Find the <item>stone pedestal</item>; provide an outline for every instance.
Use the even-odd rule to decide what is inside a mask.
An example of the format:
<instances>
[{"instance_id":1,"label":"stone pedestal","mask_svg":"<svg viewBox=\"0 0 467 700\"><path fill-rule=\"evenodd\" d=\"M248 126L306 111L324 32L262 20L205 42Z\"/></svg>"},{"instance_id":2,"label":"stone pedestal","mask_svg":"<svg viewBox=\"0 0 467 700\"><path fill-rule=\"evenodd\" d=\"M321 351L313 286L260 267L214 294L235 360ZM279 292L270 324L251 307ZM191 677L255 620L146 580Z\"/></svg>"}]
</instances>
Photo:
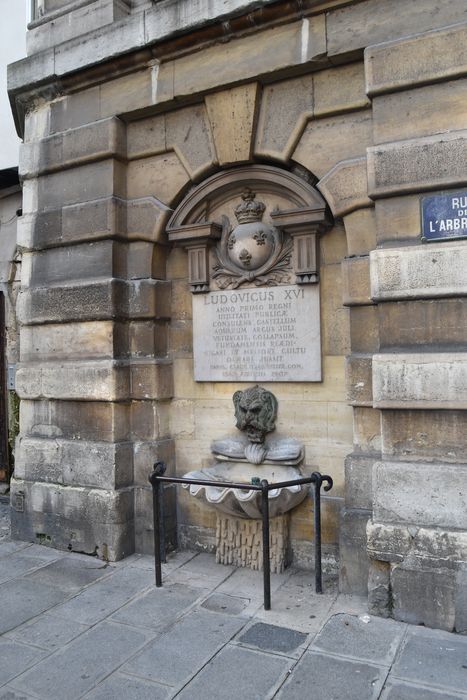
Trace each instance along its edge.
<instances>
[{"instance_id":1,"label":"stone pedestal","mask_svg":"<svg viewBox=\"0 0 467 700\"><path fill-rule=\"evenodd\" d=\"M224 564L250 568L254 570L261 570L263 566L262 537L262 521L258 519L245 519L226 516L218 514L216 532L216 562ZM289 563L288 559L289 549L288 545L289 515L285 514L270 519L270 569L272 573L282 573Z\"/></svg>"}]
</instances>

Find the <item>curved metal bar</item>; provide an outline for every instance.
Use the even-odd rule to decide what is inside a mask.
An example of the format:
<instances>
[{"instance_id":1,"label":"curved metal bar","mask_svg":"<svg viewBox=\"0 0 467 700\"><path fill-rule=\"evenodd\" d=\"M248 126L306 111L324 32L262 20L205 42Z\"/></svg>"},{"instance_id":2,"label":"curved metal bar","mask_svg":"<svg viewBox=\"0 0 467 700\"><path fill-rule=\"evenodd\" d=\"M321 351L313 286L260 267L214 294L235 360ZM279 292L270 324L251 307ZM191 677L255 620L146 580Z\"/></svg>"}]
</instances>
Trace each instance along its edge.
<instances>
[{"instance_id":1,"label":"curved metal bar","mask_svg":"<svg viewBox=\"0 0 467 700\"><path fill-rule=\"evenodd\" d=\"M303 484L313 484L314 496L314 529L315 551L315 591L322 594L321 530L321 486L328 492L333 486L333 479L328 475L323 475L315 470L309 477L284 482L270 483L264 479L259 484L226 482L211 480L188 479L183 477L172 477L164 476L166 469L164 462L160 461L154 464L154 470L149 476L149 481L153 489L154 539L156 587L162 587L161 564L161 540L163 536L163 523L161 523L162 505L161 501L160 482L214 486L245 490L262 491L262 516L264 606L265 610L269 610L271 606L270 583L270 548L269 525L269 491L276 488Z\"/></svg>"}]
</instances>

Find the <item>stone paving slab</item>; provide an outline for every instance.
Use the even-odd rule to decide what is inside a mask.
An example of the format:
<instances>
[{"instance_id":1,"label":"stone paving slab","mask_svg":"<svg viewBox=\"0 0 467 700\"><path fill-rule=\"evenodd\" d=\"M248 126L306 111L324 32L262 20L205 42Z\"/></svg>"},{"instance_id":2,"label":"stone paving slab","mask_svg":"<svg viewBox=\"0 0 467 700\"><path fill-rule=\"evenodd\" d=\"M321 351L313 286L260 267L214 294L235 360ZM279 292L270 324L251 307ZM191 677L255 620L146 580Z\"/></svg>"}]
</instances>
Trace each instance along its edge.
<instances>
[{"instance_id":1,"label":"stone paving slab","mask_svg":"<svg viewBox=\"0 0 467 700\"><path fill-rule=\"evenodd\" d=\"M184 684L208 662L210 658L232 638L245 623L245 621L234 617L200 610L195 610L186 616L164 634L160 636L148 645L140 654L136 656L123 667L124 672L172 686L180 686Z\"/></svg>"},{"instance_id":2,"label":"stone paving slab","mask_svg":"<svg viewBox=\"0 0 467 700\"><path fill-rule=\"evenodd\" d=\"M244 700L265 700L274 696L275 691L287 674L294 662L286 657L275 655L227 644L200 672L177 696L177 700L233 700L237 698ZM300 700L305 700L303 695Z\"/></svg>"},{"instance_id":3,"label":"stone paving slab","mask_svg":"<svg viewBox=\"0 0 467 700\"><path fill-rule=\"evenodd\" d=\"M399 681L388 681L379 700L458 700L461 698L466 698L467 694L457 694L447 693L443 691L438 691L423 687L411 685L407 683Z\"/></svg>"},{"instance_id":4,"label":"stone paving slab","mask_svg":"<svg viewBox=\"0 0 467 700\"><path fill-rule=\"evenodd\" d=\"M315 650L354 658L359 660L372 662L389 666L393 660L407 627L404 623L368 616L357 617L346 614L338 614L330 618L315 639L311 648Z\"/></svg>"},{"instance_id":5,"label":"stone paving slab","mask_svg":"<svg viewBox=\"0 0 467 700\"><path fill-rule=\"evenodd\" d=\"M0 619L0 634L15 628L43 612L62 602L68 595L62 590L24 579L18 578L13 583L9 582L0 585L1 614Z\"/></svg>"},{"instance_id":6,"label":"stone paving slab","mask_svg":"<svg viewBox=\"0 0 467 700\"><path fill-rule=\"evenodd\" d=\"M191 588L177 583L160 588L154 588L121 609L112 617L113 620L139 627L148 628L160 631L176 620L182 613L186 611L202 596L206 596L207 590Z\"/></svg>"},{"instance_id":7,"label":"stone paving slab","mask_svg":"<svg viewBox=\"0 0 467 700\"><path fill-rule=\"evenodd\" d=\"M123 675L120 673L115 673L110 676L95 688L84 696L85 700L166 700L171 694L171 689L148 681Z\"/></svg>"},{"instance_id":8,"label":"stone paving slab","mask_svg":"<svg viewBox=\"0 0 467 700\"><path fill-rule=\"evenodd\" d=\"M23 625L8 633L7 637L24 643L53 651L75 638L87 630L89 626L74 622L74 621L58 617L45 613L37 619Z\"/></svg>"},{"instance_id":9,"label":"stone paving slab","mask_svg":"<svg viewBox=\"0 0 467 700\"><path fill-rule=\"evenodd\" d=\"M351 698L357 700L377 700L386 677L388 669L378 666L342 658L331 658L327 655L314 652L306 652L298 663L292 674L276 697L281 700L302 700L312 694L313 700L347 700Z\"/></svg>"},{"instance_id":10,"label":"stone paving slab","mask_svg":"<svg viewBox=\"0 0 467 700\"><path fill-rule=\"evenodd\" d=\"M0 568L0 584L4 583L10 580L31 572L40 567L47 566L47 562L38 557L24 555L21 550L16 552L3 561L2 562Z\"/></svg>"},{"instance_id":11,"label":"stone paving slab","mask_svg":"<svg viewBox=\"0 0 467 700\"><path fill-rule=\"evenodd\" d=\"M4 639L0 639L0 685L4 685L13 679L25 670L42 659L45 655L41 650L26 646L11 640Z\"/></svg>"},{"instance_id":12,"label":"stone paving slab","mask_svg":"<svg viewBox=\"0 0 467 700\"><path fill-rule=\"evenodd\" d=\"M70 619L80 623L90 625L104 619L124 605L138 594L150 588L153 584L153 578L150 572L133 567L116 568L111 575L87 588L65 603L53 609L53 614Z\"/></svg>"},{"instance_id":13,"label":"stone paving slab","mask_svg":"<svg viewBox=\"0 0 467 700\"><path fill-rule=\"evenodd\" d=\"M325 581L325 595L315 595L312 573L290 570L284 575L272 577L272 611L262 610L262 573L216 565L213 556L184 551L170 555L163 567L163 589L154 588L154 559L138 555L108 566L99 560L35 544L11 542L4 538L0 540L0 575L12 577L0 585L0 700L163 700L288 700L309 698L332 700L467 700L467 637L371 617L359 619L366 611L366 600L338 594L332 581Z\"/></svg>"},{"instance_id":14,"label":"stone paving slab","mask_svg":"<svg viewBox=\"0 0 467 700\"><path fill-rule=\"evenodd\" d=\"M441 631L414 627L408 629L406 637L391 671L391 676L411 681L423 683L446 690L456 690L467 691L467 636L456 635Z\"/></svg>"},{"instance_id":15,"label":"stone paving slab","mask_svg":"<svg viewBox=\"0 0 467 700\"><path fill-rule=\"evenodd\" d=\"M41 568L25 577L29 580L36 581L60 588L67 592L71 592L78 591L85 586L108 574L112 571L106 563L96 558L88 557L88 561L84 562L78 559L76 560L70 557L64 557Z\"/></svg>"},{"instance_id":16,"label":"stone paving slab","mask_svg":"<svg viewBox=\"0 0 467 700\"><path fill-rule=\"evenodd\" d=\"M146 643L149 634L141 630L137 630L124 626L103 622L80 636L61 649L37 664L29 671L9 682L14 689L30 692L44 700L59 697L68 700L75 700L95 686L97 682L108 675Z\"/></svg>"},{"instance_id":17,"label":"stone paving slab","mask_svg":"<svg viewBox=\"0 0 467 700\"><path fill-rule=\"evenodd\" d=\"M35 700L31 695L28 695L21 691L16 691L15 689L8 686L4 686L4 687L0 689L0 700Z\"/></svg>"}]
</instances>

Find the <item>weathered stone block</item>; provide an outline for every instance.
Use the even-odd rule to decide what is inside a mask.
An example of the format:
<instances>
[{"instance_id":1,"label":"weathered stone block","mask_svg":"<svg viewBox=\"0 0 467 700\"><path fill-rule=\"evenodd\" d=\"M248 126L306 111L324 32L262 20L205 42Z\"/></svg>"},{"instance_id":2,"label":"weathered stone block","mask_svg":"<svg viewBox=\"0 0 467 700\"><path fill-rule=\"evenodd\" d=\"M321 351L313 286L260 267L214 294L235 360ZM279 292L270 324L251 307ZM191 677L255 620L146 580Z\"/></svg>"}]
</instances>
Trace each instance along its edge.
<instances>
[{"instance_id":1,"label":"weathered stone block","mask_svg":"<svg viewBox=\"0 0 467 700\"><path fill-rule=\"evenodd\" d=\"M379 308L375 305L370 306L360 306L352 307L350 311L350 339L352 352L361 353L365 353L378 352L380 346L379 331Z\"/></svg>"},{"instance_id":2,"label":"weathered stone block","mask_svg":"<svg viewBox=\"0 0 467 700\"><path fill-rule=\"evenodd\" d=\"M118 118L110 118L88 125L69 130L63 133L54 135L38 141L31 141L22 145L20 152L20 164L19 169L22 179L28 179L73 166L82 165L86 163L108 159L112 157L123 158L126 150L125 125Z\"/></svg>"},{"instance_id":3,"label":"weathered stone block","mask_svg":"<svg viewBox=\"0 0 467 700\"><path fill-rule=\"evenodd\" d=\"M126 233L128 239L147 240L158 242L162 240L165 235L165 226L172 210L152 196L126 201Z\"/></svg>"},{"instance_id":4,"label":"weathered stone block","mask_svg":"<svg viewBox=\"0 0 467 700\"><path fill-rule=\"evenodd\" d=\"M467 560L467 535L465 531L436 528L426 528L403 524L394 525L378 523L369 521L367 527L368 552L370 557L377 560L392 562L401 562L405 559L411 558L427 569L431 567L437 568L441 564L455 570L460 562Z\"/></svg>"},{"instance_id":5,"label":"weathered stone block","mask_svg":"<svg viewBox=\"0 0 467 700\"><path fill-rule=\"evenodd\" d=\"M257 109L258 83L252 83L205 96L205 102L210 122L219 164L223 166L235 163L249 161L252 153L254 132Z\"/></svg>"},{"instance_id":6,"label":"weathered stone block","mask_svg":"<svg viewBox=\"0 0 467 700\"><path fill-rule=\"evenodd\" d=\"M124 197L126 192L125 173L125 166L119 161L112 159L108 159L97 162L85 164L59 172L43 175L35 181L31 181L32 186L37 189L31 205L28 198L25 203L24 210L27 214L38 209L55 208L71 204L108 197L112 195Z\"/></svg>"},{"instance_id":7,"label":"weathered stone block","mask_svg":"<svg viewBox=\"0 0 467 700\"><path fill-rule=\"evenodd\" d=\"M372 303L370 285L370 258L366 256L347 258L342 261L343 291L343 304L347 306L367 305Z\"/></svg>"},{"instance_id":8,"label":"weathered stone block","mask_svg":"<svg viewBox=\"0 0 467 700\"><path fill-rule=\"evenodd\" d=\"M104 31L97 29L88 33L85 38L79 37L66 42L55 47L55 71L58 76L82 68L85 64L90 65L101 62L113 55L117 55L144 44L144 13L138 13L115 22L110 25L110 31Z\"/></svg>"},{"instance_id":9,"label":"weathered stone block","mask_svg":"<svg viewBox=\"0 0 467 700\"><path fill-rule=\"evenodd\" d=\"M285 161L290 155L305 126L307 119L313 116L313 76L312 74L289 80L281 81L263 87L256 137L255 150L256 155L272 157Z\"/></svg>"},{"instance_id":10,"label":"weathered stone block","mask_svg":"<svg viewBox=\"0 0 467 700\"><path fill-rule=\"evenodd\" d=\"M15 456L15 478L35 482L45 482L73 486L82 486L106 489L114 489L132 485L133 479L133 456L131 443L108 443L84 440L65 440L61 438L42 438L20 437L17 442Z\"/></svg>"},{"instance_id":11,"label":"weathered stone block","mask_svg":"<svg viewBox=\"0 0 467 700\"><path fill-rule=\"evenodd\" d=\"M293 159L301 164L321 179L340 161L352 159L365 155L367 149L373 142L371 113L365 109L348 115L324 117L309 122L293 154Z\"/></svg>"},{"instance_id":12,"label":"weathered stone block","mask_svg":"<svg viewBox=\"0 0 467 700\"><path fill-rule=\"evenodd\" d=\"M399 523L424 527L431 527L467 529L467 495L463 487L467 474L467 465L452 464L393 462L375 462L373 469L373 517L376 522L395 524ZM440 488L440 478L442 478L442 488Z\"/></svg>"},{"instance_id":13,"label":"weathered stone block","mask_svg":"<svg viewBox=\"0 0 467 700\"><path fill-rule=\"evenodd\" d=\"M90 280L101 278L124 277L127 250L124 245L108 240L59 248L55 248L44 251L23 254L22 283L24 287L40 287L67 282Z\"/></svg>"},{"instance_id":14,"label":"weathered stone block","mask_svg":"<svg viewBox=\"0 0 467 700\"><path fill-rule=\"evenodd\" d=\"M96 321L94 322L30 326L26 326L21 329L21 347L20 358L21 362L82 359L88 358L95 359L113 358L124 352L125 347L117 347L116 337L118 334L112 321Z\"/></svg>"},{"instance_id":15,"label":"weathered stone block","mask_svg":"<svg viewBox=\"0 0 467 700\"><path fill-rule=\"evenodd\" d=\"M426 2L421 13L414 2L409 9L416 12L417 27L414 32L417 36L410 36L406 38L369 47L365 53L365 64L367 87L367 94L372 95L399 90L403 87L431 82L437 82L441 79L455 78L467 74L467 59L466 46L467 24L461 20L465 18L465 5L460 0L443 7L440 17L442 24L420 25L421 15L426 18ZM407 5L404 4L404 9L400 14L401 21L407 21ZM437 25L445 28L425 34L419 33L433 28ZM443 18L452 10L454 14L449 21ZM378 25L386 32L385 22ZM388 38L387 34L381 38L382 42ZM375 14L379 23L382 17ZM449 24L455 25L449 28ZM405 32L398 35L403 36Z\"/></svg>"},{"instance_id":16,"label":"weathered stone block","mask_svg":"<svg viewBox=\"0 0 467 700\"><path fill-rule=\"evenodd\" d=\"M368 610L370 614L385 617L390 617L392 613L393 602L390 575L390 563L382 561L372 560L370 562L368 582Z\"/></svg>"},{"instance_id":17,"label":"weathered stone block","mask_svg":"<svg viewBox=\"0 0 467 700\"><path fill-rule=\"evenodd\" d=\"M48 129L50 134L60 132L86 124L97 120L101 117L100 100L101 87L100 85L86 89L58 98L50 104L50 116L48 120ZM105 116L112 116L117 112L113 112Z\"/></svg>"},{"instance_id":18,"label":"weathered stone block","mask_svg":"<svg viewBox=\"0 0 467 700\"><path fill-rule=\"evenodd\" d=\"M45 398L75 400L106 401L115 401L128 399L130 394L130 383L129 368L127 363L107 360L80 362L72 361L50 362L43 365L34 363L19 365L16 374L16 390L21 399L41 399Z\"/></svg>"},{"instance_id":19,"label":"weathered stone block","mask_svg":"<svg viewBox=\"0 0 467 700\"><path fill-rule=\"evenodd\" d=\"M348 398L351 405L356 406L373 406L372 369L372 356L364 354L354 354L346 358L346 382Z\"/></svg>"},{"instance_id":20,"label":"weathered stone block","mask_svg":"<svg viewBox=\"0 0 467 700\"><path fill-rule=\"evenodd\" d=\"M97 2L87 3L83 6L67 12L58 16L54 15L53 21L31 27L27 33L26 38L27 54L31 55L89 32L97 28L102 27L125 16L130 13L130 6L123 0L101 0Z\"/></svg>"},{"instance_id":21,"label":"weathered stone block","mask_svg":"<svg viewBox=\"0 0 467 700\"><path fill-rule=\"evenodd\" d=\"M381 452L382 430L381 426L382 414L379 410L366 407L353 407L353 420L354 446L357 452L362 453L376 454Z\"/></svg>"},{"instance_id":22,"label":"weathered stone block","mask_svg":"<svg viewBox=\"0 0 467 700\"><path fill-rule=\"evenodd\" d=\"M399 459L407 458L413 461L439 461L461 463L467 463L467 413L463 411L437 411L433 410L425 411L396 411L386 410L381 412L382 450L384 456L394 456Z\"/></svg>"},{"instance_id":23,"label":"weathered stone block","mask_svg":"<svg viewBox=\"0 0 467 700\"><path fill-rule=\"evenodd\" d=\"M114 491L29 482L13 478L11 484L12 501L18 506L11 511L11 530L13 539L40 542L56 548L93 554L104 560L116 561L134 552L134 515L133 494L130 489ZM18 510L21 502L24 510Z\"/></svg>"},{"instance_id":24,"label":"weathered stone block","mask_svg":"<svg viewBox=\"0 0 467 700\"><path fill-rule=\"evenodd\" d=\"M136 198L150 196L155 197L168 206L190 181L190 178L180 159L175 152L170 151L163 154L129 162L127 169L127 194L129 198Z\"/></svg>"},{"instance_id":25,"label":"weathered stone block","mask_svg":"<svg viewBox=\"0 0 467 700\"><path fill-rule=\"evenodd\" d=\"M368 192L370 197L375 199L389 195L414 192L431 189L439 189L463 186L467 181L465 162L467 155L467 130L454 132L376 146L367 148ZM443 169L439 168L439 163L444 163Z\"/></svg>"},{"instance_id":26,"label":"weathered stone block","mask_svg":"<svg viewBox=\"0 0 467 700\"><path fill-rule=\"evenodd\" d=\"M314 93L313 116L318 117L330 114L356 110L364 108L370 104L365 91L365 79L364 66L362 62L358 62L313 73L313 89Z\"/></svg>"},{"instance_id":27,"label":"weathered stone block","mask_svg":"<svg viewBox=\"0 0 467 700\"><path fill-rule=\"evenodd\" d=\"M378 457L374 456L367 456L356 453L346 456L345 463L345 504L347 509L362 509L371 510L372 506L372 472L373 466Z\"/></svg>"},{"instance_id":28,"label":"weathered stone block","mask_svg":"<svg viewBox=\"0 0 467 700\"><path fill-rule=\"evenodd\" d=\"M76 321L95 319L109 319L122 316L128 307L127 297L128 291L127 286L124 281L110 279L105 281L93 282L66 286L40 287L25 289L19 294L17 305L17 316L21 324L26 325L49 322ZM139 289L131 295L140 298ZM150 298L154 296L152 287Z\"/></svg>"},{"instance_id":29,"label":"weathered stone block","mask_svg":"<svg viewBox=\"0 0 467 700\"><path fill-rule=\"evenodd\" d=\"M151 361L145 358L141 360L133 359L130 366L131 384L131 397L134 399L157 399L162 400L171 398L173 395L173 376L171 361L155 359Z\"/></svg>"},{"instance_id":30,"label":"weathered stone block","mask_svg":"<svg viewBox=\"0 0 467 700\"><path fill-rule=\"evenodd\" d=\"M371 294L373 299L383 301L401 299L444 297L465 295L467 291L467 275L466 271L467 247L463 242L451 242L422 246L416 246L386 250L374 250L370 254Z\"/></svg>"},{"instance_id":31,"label":"weathered stone block","mask_svg":"<svg viewBox=\"0 0 467 700\"><path fill-rule=\"evenodd\" d=\"M165 476L175 476L175 444L172 438L160 439L162 440L138 442L134 442L134 455L133 459L134 467L134 481L135 485L146 486L148 483L148 478L154 467L154 463L158 461L163 461L167 469Z\"/></svg>"},{"instance_id":32,"label":"weathered stone block","mask_svg":"<svg viewBox=\"0 0 467 700\"><path fill-rule=\"evenodd\" d=\"M320 271L320 280L322 332L322 352L326 355L345 355L349 350L349 310L342 305L342 277L340 264L324 265Z\"/></svg>"},{"instance_id":33,"label":"weathered stone block","mask_svg":"<svg viewBox=\"0 0 467 700\"><path fill-rule=\"evenodd\" d=\"M169 425L170 402L163 402L155 401L142 400L131 402L131 435L134 440L158 440L169 436L170 432Z\"/></svg>"},{"instance_id":34,"label":"weathered stone block","mask_svg":"<svg viewBox=\"0 0 467 700\"><path fill-rule=\"evenodd\" d=\"M421 236L420 201L420 195L404 195L375 201L375 209L377 246L386 248L404 245L419 245Z\"/></svg>"},{"instance_id":35,"label":"weathered stone block","mask_svg":"<svg viewBox=\"0 0 467 700\"><path fill-rule=\"evenodd\" d=\"M344 215L344 223L347 241L348 255L351 256L366 255L376 247L376 223L375 210L372 208L363 208Z\"/></svg>"},{"instance_id":36,"label":"weathered stone block","mask_svg":"<svg viewBox=\"0 0 467 700\"><path fill-rule=\"evenodd\" d=\"M467 409L467 356L463 353L435 353L401 354L379 354L373 356L373 405L378 408Z\"/></svg>"},{"instance_id":37,"label":"weathered stone block","mask_svg":"<svg viewBox=\"0 0 467 700\"><path fill-rule=\"evenodd\" d=\"M38 400L32 401L23 399L20 403L20 417L22 436L57 438L72 440L81 440L115 442L129 440L131 436L129 418L130 406L124 403Z\"/></svg>"},{"instance_id":38,"label":"weathered stone block","mask_svg":"<svg viewBox=\"0 0 467 700\"><path fill-rule=\"evenodd\" d=\"M394 618L412 624L421 624L430 627L452 631L455 625L455 609L456 575L454 571L441 567L434 569L424 569L415 562L402 563L391 566L391 583Z\"/></svg>"},{"instance_id":39,"label":"weathered stone block","mask_svg":"<svg viewBox=\"0 0 467 700\"><path fill-rule=\"evenodd\" d=\"M327 201L334 216L342 216L358 209L374 206L368 195L367 168L366 157L340 162L331 169L320 181L317 186Z\"/></svg>"},{"instance_id":40,"label":"weathered stone block","mask_svg":"<svg viewBox=\"0 0 467 700\"><path fill-rule=\"evenodd\" d=\"M225 44L209 47L200 52L179 58L174 61L163 63L160 68L157 84L157 103L172 99L176 95L189 95L251 78L255 79L259 75L273 73L284 68L311 62L317 67L323 64L326 42L325 17L318 15L310 18L258 32L251 35L232 40Z\"/></svg>"},{"instance_id":41,"label":"weathered stone block","mask_svg":"<svg viewBox=\"0 0 467 700\"><path fill-rule=\"evenodd\" d=\"M403 0L394 0L389 4L383 0L369 0L347 7L331 10L327 16L328 53L331 55L355 52L371 44L378 44L389 39L402 37L459 22L466 17L466 8L461 0L456 0L440 8L439 3L434 0L412 0L409 5ZM433 61L433 54L427 52L424 59Z\"/></svg>"},{"instance_id":42,"label":"weathered stone block","mask_svg":"<svg viewBox=\"0 0 467 700\"><path fill-rule=\"evenodd\" d=\"M430 135L436 133L460 130L465 128L464 107L467 96L467 80L457 80L422 87L392 94L379 96L373 100L373 120L375 144L397 141ZM402 113L404 118L400 119Z\"/></svg>"},{"instance_id":43,"label":"weathered stone block","mask_svg":"<svg viewBox=\"0 0 467 700\"><path fill-rule=\"evenodd\" d=\"M379 305L379 330L381 350L385 351L403 347L407 350L451 350L464 351L467 326L467 297L457 299L446 299L424 300L405 302L389 302Z\"/></svg>"},{"instance_id":44,"label":"weathered stone block","mask_svg":"<svg viewBox=\"0 0 467 700\"><path fill-rule=\"evenodd\" d=\"M369 510L343 509L341 513L339 551L340 555L339 588L341 593L360 595L367 595L368 587L368 577L369 561L366 549L366 525L371 514Z\"/></svg>"}]
</instances>

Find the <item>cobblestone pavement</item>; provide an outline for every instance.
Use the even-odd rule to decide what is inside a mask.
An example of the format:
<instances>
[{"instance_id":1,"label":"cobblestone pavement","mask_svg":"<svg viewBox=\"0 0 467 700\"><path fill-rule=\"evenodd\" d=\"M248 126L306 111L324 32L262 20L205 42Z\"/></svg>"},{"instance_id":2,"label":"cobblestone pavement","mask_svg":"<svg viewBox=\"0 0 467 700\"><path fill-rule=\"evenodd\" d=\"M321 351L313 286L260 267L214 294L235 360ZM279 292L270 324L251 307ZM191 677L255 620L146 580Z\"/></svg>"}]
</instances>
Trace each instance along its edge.
<instances>
[{"instance_id":1,"label":"cobblestone pavement","mask_svg":"<svg viewBox=\"0 0 467 700\"><path fill-rule=\"evenodd\" d=\"M294 700L450 700L467 697L467 637L427 629L365 615L364 600L338 594L333 583L327 582L323 596L314 595L311 573L292 570L272 578L272 611L262 610L262 581L260 573L215 564L214 556L183 551L171 556L163 568L164 586L157 590L153 584L153 562L150 557L134 555L114 565L93 558L11 540L0 533L0 700L165 700L176 697L185 700ZM7 506L0 504L0 528L7 522Z\"/></svg>"}]
</instances>

